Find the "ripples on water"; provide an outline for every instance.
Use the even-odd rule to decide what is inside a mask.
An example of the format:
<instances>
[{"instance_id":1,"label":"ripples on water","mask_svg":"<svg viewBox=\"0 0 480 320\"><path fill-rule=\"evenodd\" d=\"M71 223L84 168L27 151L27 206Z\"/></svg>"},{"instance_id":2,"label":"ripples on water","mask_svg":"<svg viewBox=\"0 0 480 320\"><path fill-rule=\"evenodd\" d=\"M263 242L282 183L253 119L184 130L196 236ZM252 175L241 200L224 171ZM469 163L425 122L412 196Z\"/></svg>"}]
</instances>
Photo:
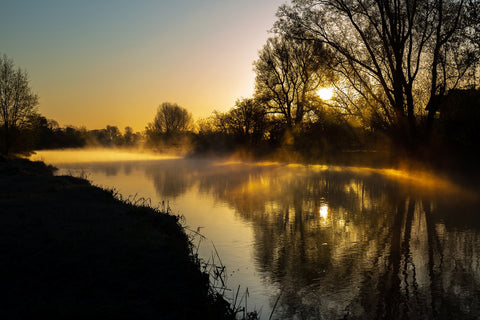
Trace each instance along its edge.
<instances>
[{"instance_id":1,"label":"ripples on water","mask_svg":"<svg viewBox=\"0 0 480 320\"><path fill-rule=\"evenodd\" d=\"M263 318L267 318L280 291L280 301L273 318L325 319L477 319L480 315L480 205L475 193L428 174L376 169L289 165L270 163L217 162L209 160L179 159L150 159L146 161L57 163L62 172L85 172L94 183L116 188L126 196L137 193L158 202L164 200L172 201L174 212L178 207L191 227L203 226L202 231L215 242L227 267L240 274L232 281L249 287L251 295L249 305L262 305ZM47 163L49 155L39 154Z\"/></svg>"}]
</instances>

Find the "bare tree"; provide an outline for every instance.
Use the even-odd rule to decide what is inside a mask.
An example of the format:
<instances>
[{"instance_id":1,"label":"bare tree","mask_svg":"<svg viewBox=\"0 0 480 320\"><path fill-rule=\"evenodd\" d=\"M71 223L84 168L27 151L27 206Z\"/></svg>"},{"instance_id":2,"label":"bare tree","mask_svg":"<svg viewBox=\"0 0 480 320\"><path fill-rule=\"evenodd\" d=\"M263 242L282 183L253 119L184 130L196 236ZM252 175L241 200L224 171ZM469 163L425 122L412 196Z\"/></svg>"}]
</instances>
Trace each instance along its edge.
<instances>
[{"instance_id":1,"label":"bare tree","mask_svg":"<svg viewBox=\"0 0 480 320\"><path fill-rule=\"evenodd\" d=\"M315 39L323 43L334 52L335 56L330 66L342 80L338 82L338 87L345 93L343 101L350 110L364 110L366 106L375 117L383 119L387 125L398 128L407 134L406 141L411 142L415 134L418 115L427 110L430 123L447 92L452 89L468 85L468 71L474 67L479 58L478 31L480 2L476 0L299 0L294 0L291 6L283 5L278 12L279 20L276 25L277 31L305 39Z\"/></svg>"},{"instance_id":2,"label":"bare tree","mask_svg":"<svg viewBox=\"0 0 480 320\"><path fill-rule=\"evenodd\" d=\"M148 143L152 145L166 144L169 145L177 145L186 144L188 139L186 134L192 127L193 123L191 114L185 109L176 104L167 102L161 104L158 108L154 121L148 124L146 128L146 135Z\"/></svg>"},{"instance_id":3,"label":"bare tree","mask_svg":"<svg viewBox=\"0 0 480 320\"><path fill-rule=\"evenodd\" d=\"M254 64L254 69L256 73L256 98L266 104L269 113L280 115L288 128L292 129L301 125L305 116L312 108L317 98L316 90L327 81L328 77L324 69L326 56L321 44L316 41L300 41L282 36L277 36L269 39L259 54L259 58Z\"/></svg>"},{"instance_id":4,"label":"bare tree","mask_svg":"<svg viewBox=\"0 0 480 320\"><path fill-rule=\"evenodd\" d=\"M0 131L3 136L3 153L8 154L14 144L16 136L22 128L28 125L29 120L35 114L38 103L38 98L36 94L32 93L29 84L27 73L19 68L16 69L12 60L3 54L0 58Z\"/></svg>"},{"instance_id":5,"label":"bare tree","mask_svg":"<svg viewBox=\"0 0 480 320\"><path fill-rule=\"evenodd\" d=\"M190 113L184 108L180 107L178 104L165 102L160 105L157 111L155 118L153 122L148 124L147 128L147 132L154 134L163 134L170 135L180 133L189 130L192 124L192 117Z\"/></svg>"}]
</instances>

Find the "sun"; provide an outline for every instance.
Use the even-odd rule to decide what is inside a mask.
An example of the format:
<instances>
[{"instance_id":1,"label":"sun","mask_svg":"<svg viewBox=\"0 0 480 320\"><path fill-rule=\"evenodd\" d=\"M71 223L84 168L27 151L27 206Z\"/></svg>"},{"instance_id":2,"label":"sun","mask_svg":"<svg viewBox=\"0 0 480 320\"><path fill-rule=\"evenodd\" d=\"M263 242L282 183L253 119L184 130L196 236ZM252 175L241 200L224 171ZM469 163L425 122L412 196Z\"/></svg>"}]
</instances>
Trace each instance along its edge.
<instances>
[{"instance_id":1,"label":"sun","mask_svg":"<svg viewBox=\"0 0 480 320\"><path fill-rule=\"evenodd\" d=\"M319 96L322 100L330 100L333 96L333 92L332 88L322 88L317 91L317 92Z\"/></svg>"}]
</instances>

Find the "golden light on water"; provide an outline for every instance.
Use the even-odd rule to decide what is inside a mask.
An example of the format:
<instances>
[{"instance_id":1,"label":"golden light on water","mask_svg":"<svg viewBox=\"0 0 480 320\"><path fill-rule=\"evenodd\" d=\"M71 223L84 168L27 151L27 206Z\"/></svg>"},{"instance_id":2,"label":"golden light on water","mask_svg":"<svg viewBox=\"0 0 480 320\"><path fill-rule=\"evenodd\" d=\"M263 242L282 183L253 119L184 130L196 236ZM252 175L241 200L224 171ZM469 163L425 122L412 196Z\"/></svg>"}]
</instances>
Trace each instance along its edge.
<instances>
[{"instance_id":1,"label":"golden light on water","mask_svg":"<svg viewBox=\"0 0 480 320\"><path fill-rule=\"evenodd\" d=\"M319 213L321 218L325 220L328 218L328 206L327 204L323 204L320 206Z\"/></svg>"},{"instance_id":2,"label":"golden light on water","mask_svg":"<svg viewBox=\"0 0 480 320\"><path fill-rule=\"evenodd\" d=\"M66 149L62 150L50 150L36 151L36 153L29 158L33 161L43 161L48 164L77 163L104 162L129 161L153 160L172 159L179 158L178 156L165 154L160 154L146 153L114 149L109 150L101 149L84 149L80 151L76 149Z\"/></svg>"},{"instance_id":3,"label":"golden light on water","mask_svg":"<svg viewBox=\"0 0 480 320\"><path fill-rule=\"evenodd\" d=\"M331 88L322 88L318 90L318 94L321 99L324 100L330 100L333 96L333 89Z\"/></svg>"},{"instance_id":4,"label":"golden light on water","mask_svg":"<svg viewBox=\"0 0 480 320\"><path fill-rule=\"evenodd\" d=\"M230 160L228 161L220 161L215 165L220 166L237 165L260 166L266 166L282 168L287 168L297 170L302 170L312 172L321 172L325 171L342 172L348 171L357 174L366 175L379 174L390 179L394 179L404 184L431 190L442 191L450 193L460 193L464 195L468 192L447 178L435 174L427 171L415 170L389 169L384 169L365 167L359 167L341 166L318 164L311 164L307 165L298 163L290 163L271 161L260 162L236 160ZM346 186L348 192L353 185ZM351 190L356 190L356 186Z\"/></svg>"},{"instance_id":5,"label":"golden light on water","mask_svg":"<svg viewBox=\"0 0 480 320\"><path fill-rule=\"evenodd\" d=\"M275 166L282 165L282 163L274 161L273 161L251 162L238 160L230 160L226 161L220 161L216 163L215 162L215 166L221 166L240 165L259 166Z\"/></svg>"},{"instance_id":6,"label":"golden light on water","mask_svg":"<svg viewBox=\"0 0 480 320\"><path fill-rule=\"evenodd\" d=\"M446 178L428 172L393 169L382 169L363 167L350 167L326 165L307 165L296 163L285 163L273 161L258 162L229 159L224 161L220 160L213 165L223 167L229 170L239 169L243 166L254 166L269 167L273 170L277 170L286 174L293 172L298 173L303 172L306 174L314 172L332 171L337 172L349 171L355 174L365 175L378 174L383 176L400 182L404 186L420 188L424 191L437 191L446 192L450 194L459 194L475 197L478 195L470 193L460 186ZM173 159L182 158L174 154L159 154L143 152L139 150L111 149L65 149L63 150L48 150L38 151L29 158L35 161L39 160L54 165L73 163L106 162L139 161L147 161ZM324 204L319 209L320 218L328 219L328 205ZM345 186L347 192L353 192L358 193L358 186L354 183ZM254 184L256 190L262 190L267 186ZM229 166L235 166L230 169Z\"/></svg>"}]
</instances>

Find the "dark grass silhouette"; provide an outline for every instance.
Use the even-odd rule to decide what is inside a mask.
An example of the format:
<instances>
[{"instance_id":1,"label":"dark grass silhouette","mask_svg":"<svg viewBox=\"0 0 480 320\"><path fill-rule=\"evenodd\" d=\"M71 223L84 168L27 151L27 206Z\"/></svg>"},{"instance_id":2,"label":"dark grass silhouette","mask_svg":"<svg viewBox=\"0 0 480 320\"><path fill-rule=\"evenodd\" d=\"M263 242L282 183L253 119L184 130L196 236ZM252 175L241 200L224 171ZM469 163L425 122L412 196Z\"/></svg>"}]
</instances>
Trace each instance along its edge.
<instances>
[{"instance_id":1,"label":"dark grass silhouette","mask_svg":"<svg viewBox=\"0 0 480 320\"><path fill-rule=\"evenodd\" d=\"M211 291L208 274L201 272L197 260L192 254L191 244L180 224L177 217L146 206L138 206L118 200L113 196L114 192L95 187L85 180L68 176L54 176L51 168L40 162L31 162L23 159L7 160L3 157L0 161L0 243L2 254L0 265L0 276L3 290L0 295L0 315L1 319L47 316L55 318L125 318L188 319L197 318L222 319L232 316L227 302Z\"/></svg>"}]
</instances>

